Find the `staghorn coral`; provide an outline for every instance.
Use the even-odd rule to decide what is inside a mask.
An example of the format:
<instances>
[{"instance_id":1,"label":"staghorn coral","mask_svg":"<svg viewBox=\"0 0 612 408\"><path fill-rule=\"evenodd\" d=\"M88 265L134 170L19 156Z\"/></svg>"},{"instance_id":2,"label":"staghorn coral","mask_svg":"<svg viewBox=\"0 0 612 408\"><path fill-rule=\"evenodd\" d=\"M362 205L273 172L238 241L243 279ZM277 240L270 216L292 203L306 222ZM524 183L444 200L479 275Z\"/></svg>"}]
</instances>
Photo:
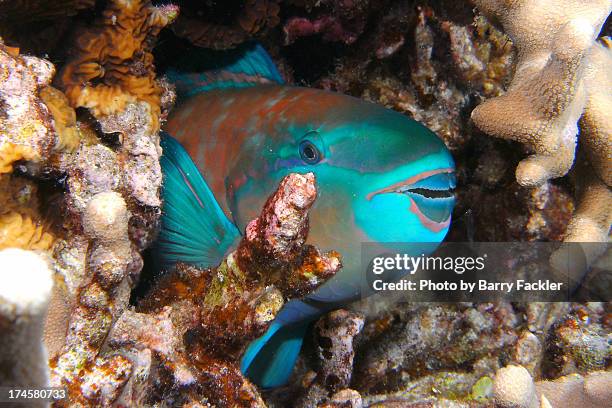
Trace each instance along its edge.
<instances>
[{"instance_id":1,"label":"staghorn coral","mask_svg":"<svg viewBox=\"0 0 612 408\"><path fill-rule=\"evenodd\" d=\"M152 121L152 132L156 132L159 127L157 119L161 112L162 86L156 81L151 50L153 39L160 30L176 18L178 11L177 6L152 7L149 1L114 0L109 3L102 16L90 27L83 28L75 37L75 44L71 51L70 59L59 74L58 85L63 89L73 107L87 107L98 118L122 111L129 102L144 101L150 105Z\"/></svg>"},{"instance_id":2,"label":"staghorn coral","mask_svg":"<svg viewBox=\"0 0 612 408\"><path fill-rule=\"evenodd\" d=\"M235 251L228 255L218 268L201 270L190 266L179 264L173 273L163 278L139 308L139 312L125 311L110 332L108 343L109 353L144 357L143 371L151 374L143 380L133 379L125 394L131 405L145 405L157 403L182 404L209 401L218 406L264 406L256 388L242 376L238 367L240 355L250 341L263 333L286 299L312 291L339 270L341 264L335 253L323 254L305 242L308 226L307 214L316 197L314 176L310 173L305 175L291 174L281 181L277 191L271 195L258 218L250 222L245 236ZM149 370L154 365L159 372L154 377Z\"/></svg>"},{"instance_id":3,"label":"staghorn coral","mask_svg":"<svg viewBox=\"0 0 612 408\"><path fill-rule=\"evenodd\" d=\"M175 34L190 41L194 45L199 47L217 49L226 49L231 48L278 24L279 0L246 0L237 5L218 3L220 4L201 4L193 8L187 7L183 8L178 20L172 27ZM231 15L231 21L224 24L210 18L209 14L215 15Z\"/></svg>"},{"instance_id":4,"label":"staghorn coral","mask_svg":"<svg viewBox=\"0 0 612 408\"><path fill-rule=\"evenodd\" d=\"M5 387L32 388L41 388L49 385L49 372L46 353L42 341L43 324L53 283L52 273L46 261L33 252L13 248L0 251L0 263L2 267L0 274L0 349L0 386ZM30 402L29 406L36 407L48 406L44 401Z\"/></svg>"},{"instance_id":5,"label":"staghorn coral","mask_svg":"<svg viewBox=\"0 0 612 408\"><path fill-rule=\"evenodd\" d=\"M541 184L548 179L565 175L573 164L578 123L587 99L583 81L586 65L595 43L595 39L612 8L612 3L608 0L585 3L580 1L562 2L551 0L544 2L520 1L507 4L503 2L474 2L485 15L498 19L517 49L517 67L512 82L504 95L486 101L472 112L472 118L478 127L491 135L522 142L536 153L520 163L516 171L517 181L523 185L532 186ZM528 21L538 21L538 24L524 24ZM563 13L556 12L562 5Z\"/></svg>"},{"instance_id":6,"label":"staghorn coral","mask_svg":"<svg viewBox=\"0 0 612 408\"><path fill-rule=\"evenodd\" d=\"M527 370L520 366L512 365L500 369L496 372L494 384L495 402L499 408L558 408L568 406L576 407L593 408L606 406L612 396L610 392L609 385L612 380L612 373L608 371L599 371L593 372L586 376L574 375L559 378L552 381L540 381L535 383Z\"/></svg>"}]
</instances>

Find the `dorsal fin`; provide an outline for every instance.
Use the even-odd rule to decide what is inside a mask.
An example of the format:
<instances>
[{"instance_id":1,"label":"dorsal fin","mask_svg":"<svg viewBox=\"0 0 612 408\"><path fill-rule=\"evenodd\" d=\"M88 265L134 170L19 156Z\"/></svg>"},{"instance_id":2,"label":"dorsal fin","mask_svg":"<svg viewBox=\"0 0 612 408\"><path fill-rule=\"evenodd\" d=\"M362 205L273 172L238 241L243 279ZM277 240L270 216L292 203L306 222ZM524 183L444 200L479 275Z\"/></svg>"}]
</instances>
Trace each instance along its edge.
<instances>
[{"instance_id":1,"label":"dorsal fin","mask_svg":"<svg viewBox=\"0 0 612 408\"><path fill-rule=\"evenodd\" d=\"M224 51L209 50L198 48L193 50L175 66L166 72L170 81L176 85L178 98L186 98L202 92L218 89L249 87L264 84L284 84L284 80L267 52L258 43L248 43L234 50Z\"/></svg>"},{"instance_id":2,"label":"dorsal fin","mask_svg":"<svg viewBox=\"0 0 612 408\"><path fill-rule=\"evenodd\" d=\"M169 269L179 261L201 267L211 267L219 265L227 251L240 235L236 226L227 218L198 169L180 143L163 131L160 139L163 152L160 162L163 171L164 179L162 194L164 200L161 221L161 228L154 253L161 269Z\"/></svg>"}]
</instances>

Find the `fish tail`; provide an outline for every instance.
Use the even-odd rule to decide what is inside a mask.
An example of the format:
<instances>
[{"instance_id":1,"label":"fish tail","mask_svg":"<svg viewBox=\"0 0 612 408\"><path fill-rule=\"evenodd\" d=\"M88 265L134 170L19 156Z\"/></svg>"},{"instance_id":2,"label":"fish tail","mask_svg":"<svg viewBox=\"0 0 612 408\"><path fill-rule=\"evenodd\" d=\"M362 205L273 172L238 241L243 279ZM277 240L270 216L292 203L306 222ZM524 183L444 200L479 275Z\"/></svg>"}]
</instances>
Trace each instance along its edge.
<instances>
[{"instance_id":1,"label":"fish tail","mask_svg":"<svg viewBox=\"0 0 612 408\"><path fill-rule=\"evenodd\" d=\"M247 349L241 361L241 371L253 382L263 388L273 388L286 384L290 377L304 340L310 321L303 321L287 325L277 322L273 322L264 335L252 342Z\"/></svg>"}]
</instances>

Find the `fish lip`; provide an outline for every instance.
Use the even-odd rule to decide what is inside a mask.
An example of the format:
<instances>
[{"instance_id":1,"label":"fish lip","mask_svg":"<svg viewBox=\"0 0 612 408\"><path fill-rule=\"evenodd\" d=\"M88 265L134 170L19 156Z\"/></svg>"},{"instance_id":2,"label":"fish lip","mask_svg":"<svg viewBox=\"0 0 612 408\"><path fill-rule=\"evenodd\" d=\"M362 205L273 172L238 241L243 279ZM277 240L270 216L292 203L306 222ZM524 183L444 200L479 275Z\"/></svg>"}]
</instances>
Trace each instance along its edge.
<instances>
[{"instance_id":1,"label":"fish lip","mask_svg":"<svg viewBox=\"0 0 612 408\"><path fill-rule=\"evenodd\" d=\"M454 197L454 188L451 187L447 189L429 189L421 187L414 187L414 185L420 181L438 174L454 174L454 168L440 168L442 169L429 170L410 177L402 181L394 183L388 186L367 194L366 198L369 202L375 195L390 193L399 193L406 194L410 193L414 194L418 194L428 198L435 198L439 199L452 198ZM427 196L427 192L432 192Z\"/></svg>"}]
</instances>

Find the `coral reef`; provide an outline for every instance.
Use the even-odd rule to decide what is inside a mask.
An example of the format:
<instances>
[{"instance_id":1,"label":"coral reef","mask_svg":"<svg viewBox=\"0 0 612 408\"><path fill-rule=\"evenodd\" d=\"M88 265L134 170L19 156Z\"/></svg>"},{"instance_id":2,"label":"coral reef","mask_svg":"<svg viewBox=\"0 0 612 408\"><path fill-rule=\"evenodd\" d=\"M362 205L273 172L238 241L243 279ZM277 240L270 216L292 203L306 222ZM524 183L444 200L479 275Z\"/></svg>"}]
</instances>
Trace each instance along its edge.
<instances>
[{"instance_id":1,"label":"coral reef","mask_svg":"<svg viewBox=\"0 0 612 408\"><path fill-rule=\"evenodd\" d=\"M28 367L27 372L0 371L2 385L28 372L28 384L65 386L69 397L55 406L211 406L394 407L467 406L510 403L514 406L547 403L551 406L602 406L609 402L610 334L610 303L405 304L387 298L379 310L368 310L367 302L323 316L306 344L290 386L271 392L259 390L241 375L236 362L249 341L261 334L287 299L309 293L341 267L338 253L323 254L306 243L308 209L317 195L311 175L291 175L268 201L260 217L249 224L243 242L217 268L202 270L184 265L155 283L153 291L129 305L134 286L142 281L143 251L154 240L161 208L159 192L162 181L158 131L174 101L173 89L155 70L170 65L179 52L189 53L189 43L221 50L252 39L261 39L288 78L293 82L354 95L409 115L435 131L454 152L459 187L450 240L501 241L524 240L608 241L611 219L610 40L594 40L610 8L610 1L541 1L539 12L532 1L489 1L457 2L445 0L306 0L182 1L180 15L176 6L139 0L0 1L0 247L0 265L19 264L25 273L12 275L13 266L0 271L0 329L0 366ZM44 341L50 361L48 373L39 338L47 302ZM515 396L503 381L507 369L514 371ZM6 247L34 250L50 261L49 268L36 255ZM494 121L498 108L516 113ZM589 276L590 285L605 286L609 281ZM609 19L601 35L611 34ZM571 169L568 178L552 180ZM159 35L164 42L154 51Z\"/></svg>"},{"instance_id":2,"label":"coral reef","mask_svg":"<svg viewBox=\"0 0 612 408\"><path fill-rule=\"evenodd\" d=\"M49 370L47 364L47 356L42 341L43 325L53 284L52 272L44 259L31 251L12 248L0 250L0 262L2 266L0 292L0 368L0 385L21 388L41 388L49 385ZM35 402L29 406L37 407L45 406L45 402Z\"/></svg>"}]
</instances>

